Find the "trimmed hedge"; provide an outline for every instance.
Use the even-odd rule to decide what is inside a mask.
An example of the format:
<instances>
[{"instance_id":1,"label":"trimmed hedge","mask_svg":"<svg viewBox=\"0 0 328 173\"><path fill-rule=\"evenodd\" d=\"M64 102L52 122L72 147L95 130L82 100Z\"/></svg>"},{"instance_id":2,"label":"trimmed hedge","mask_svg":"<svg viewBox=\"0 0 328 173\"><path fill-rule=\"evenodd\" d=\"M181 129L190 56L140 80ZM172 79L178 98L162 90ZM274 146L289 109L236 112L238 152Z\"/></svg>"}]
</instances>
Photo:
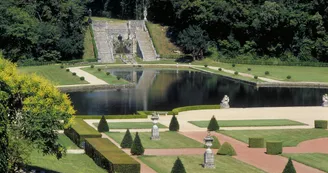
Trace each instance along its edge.
<instances>
[{"instance_id":1,"label":"trimmed hedge","mask_svg":"<svg viewBox=\"0 0 328 173\"><path fill-rule=\"evenodd\" d=\"M143 155L144 153L144 148L143 146L140 138L138 132L136 132L136 135L134 140L132 144L130 153L133 155Z\"/></svg>"},{"instance_id":2,"label":"trimmed hedge","mask_svg":"<svg viewBox=\"0 0 328 173\"><path fill-rule=\"evenodd\" d=\"M173 115L170 122L169 127L169 131L179 131L179 126L180 128L179 123L175 115Z\"/></svg>"},{"instance_id":3,"label":"trimmed hedge","mask_svg":"<svg viewBox=\"0 0 328 173\"><path fill-rule=\"evenodd\" d=\"M192 110L210 109L220 109L220 105L194 105L196 106L191 106L179 107L172 110L172 112L176 115L180 114L178 113L180 112Z\"/></svg>"},{"instance_id":4,"label":"trimmed hedge","mask_svg":"<svg viewBox=\"0 0 328 173\"><path fill-rule=\"evenodd\" d=\"M282 173L296 173L296 170L295 169L291 158L289 158L287 163Z\"/></svg>"},{"instance_id":5,"label":"trimmed hedge","mask_svg":"<svg viewBox=\"0 0 328 173\"><path fill-rule=\"evenodd\" d=\"M105 118L108 119L138 119L147 118L147 115L145 114L139 114L135 115L105 115ZM96 115L77 115L76 118L85 119L101 119L102 116Z\"/></svg>"},{"instance_id":6,"label":"trimmed hedge","mask_svg":"<svg viewBox=\"0 0 328 173\"><path fill-rule=\"evenodd\" d=\"M128 155L115 145L109 140L105 138L87 138L86 141L85 153L94 160L95 163L99 166L105 169L110 173L119 172L140 173L140 164Z\"/></svg>"},{"instance_id":7,"label":"trimmed hedge","mask_svg":"<svg viewBox=\"0 0 328 173\"><path fill-rule=\"evenodd\" d=\"M174 164L172 168L171 173L186 173L186 171L183 164L178 156L177 159Z\"/></svg>"},{"instance_id":8,"label":"trimmed hedge","mask_svg":"<svg viewBox=\"0 0 328 173\"><path fill-rule=\"evenodd\" d=\"M108 132L109 131L109 127L105 117L103 115L99 122L97 129L98 129L98 132Z\"/></svg>"},{"instance_id":9,"label":"trimmed hedge","mask_svg":"<svg viewBox=\"0 0 328 173\"><path fill-rule=\"evenodd\" d=\"M230 59L220 59L218 60L219 62L228 63L246 64L257 65L267 65L284 66L305 66L322 67L328 67L328 63L318 62L285 62L283 61L275 62L267 60L262 60L264 59L258 60L248 60Z\"/></svg>"},{"instance_id":10,"label":"trimmed hedge","mask_svg":"<svg viewBox=\"0 0 328 173\"><path fill-rule=\"evenodd\" d=\"M122 141L121 142L120 146L123 148L131 148L133 141L131 134L129 130L130 129L127 129Z\"/></svg>"},{"instance_id":11,"label":"trimmed hedge","mask_svg":"<svg viewBox=\"0 0 328 173\"><path fill-rule=\"evenodd\" d=\"M75 144L81 148L84 148L85 139L88 138L101 138L101 134L94 129L85 122L84 123L83 119L75 118L73 125L69 128L68 129L64 129L64 134L70 138Z\"/></svg>"},{"instance_id":12,"label":"trimmed hedge","mask_svg":"<svg viewBox=\"0 0 328 173\"><path fill-rule=\"evenodd\" d=\"M219 126L217 121L214 115L213 115L208 125L207 130L210 131L215 131L219 130Z\"/></svg>"},{"instance_id":13,"label":"trimmed hedge","mask_svg":"<svg viewBox=\"0 0 328 173\"><path fill-rule=\"evenodd\" d=\"M315 120L314 125L315 123L315 128L323 129L327 129L328 125L328 121L326 120Z\"/></svg>"},{"instance_id":14,"label":"trimmed hedge","mask_svg":"<svg viewBox=\"0 0 328 173\"><path fill-rule=\"evenodd\" d=\"M264 138L249 138L249 148L263 148L265 147Z\"/></svg>"},{"instance_id":15,"label":"trimmed hedge","mask_svg":"<svg viewBox=\"0 0 328 173\"><path fill-rule=\"evenodd\" d=\"M235 156L236 154L236 153L233 147L230 143L226 142L225 143L224 142L220 148L217 153L218 155L222 155Z\"/></svg>"},{"instance_id":16,"label":"trimmed hedge","mask_svg":"<svg viewBox=\"0 0 328 173\"><path fill-rule=\"evenodd\" d=\"M269 154L273 155L277 155L282 153L282 142L280 141L267 141L266 144L266 153Z\"/></svg>"}]
</instances>

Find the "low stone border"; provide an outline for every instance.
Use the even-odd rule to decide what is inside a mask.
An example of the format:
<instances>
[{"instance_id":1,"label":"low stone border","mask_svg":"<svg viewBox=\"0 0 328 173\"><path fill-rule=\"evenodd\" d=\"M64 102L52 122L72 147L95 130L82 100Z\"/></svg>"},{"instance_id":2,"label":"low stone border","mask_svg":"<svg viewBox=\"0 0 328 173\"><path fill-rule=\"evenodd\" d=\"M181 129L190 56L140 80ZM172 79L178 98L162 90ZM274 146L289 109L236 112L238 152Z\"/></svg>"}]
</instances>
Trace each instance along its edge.
<instances>
[{"instance_id":1,"label":"low stone border","mask_svg":"<svg viewBox=\"0 0 328 173\"><path fill-rule=\"evenodd\" d=\"M57 86L58 89L63 92L67 92L84 91L91 91L103 89L121 89L134 88L135 86L135 84L116 85L102 84L98 85L87 84L83 85L69 85Z\"/></svg>"}]
</instances>

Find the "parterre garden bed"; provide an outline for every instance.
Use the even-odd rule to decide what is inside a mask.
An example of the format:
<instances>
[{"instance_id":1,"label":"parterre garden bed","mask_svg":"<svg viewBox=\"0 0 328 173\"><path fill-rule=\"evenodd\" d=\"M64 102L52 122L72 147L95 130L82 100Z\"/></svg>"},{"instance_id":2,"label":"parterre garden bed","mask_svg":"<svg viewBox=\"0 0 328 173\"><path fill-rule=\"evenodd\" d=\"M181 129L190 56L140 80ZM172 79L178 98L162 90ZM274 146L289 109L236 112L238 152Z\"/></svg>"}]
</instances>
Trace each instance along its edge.
<instances>
[{"instance_id":1,"label":"parterre garden bed","mask_svg":"<svg viewBox=\"0 0 328 173\"><path fill-rule=\"evenodd\" d=\"M216 169L204 169L201 164L202 164L204 159L202 155L191 155L189 156L179 156L179 157L184 165L186 172L195 173L215 173L219 172L230 173L236 173L240 172L247 173L258 173L265 172L255 167L250 165L249 165L234 158L229 156L221 156L215 155L215 163ZM160 173L166 173L170 172L177 157L178 156L142 156L138 157L142 162L146 164L157 172Z\"/></svg>"},{"instance_id":2,"label":"parterre garden bed","mask_svg":"<svg viewBox=\"0 0 328 173\"><path fill-rule=\"evenodd\" d=\"M294 160L298 162L302 163L311 167L319 169L323 171L328 172L328 154L318 153L299 153L295 154L282 154L282 156L289 157L290 157ZM315 147L314 145L313 147Z\"/></svg>"},{"instance_id":3,"label":"parterre garden bed","mask_svg":"<svg viewBox=\"0 0 328 173\"><path fill-rule=\"evenodd\" d=\"M218 132L231 137L243 142L248 143L248 138L251 137L262 137L266 140L275 141L282 141L283 143L283 147L287 147L296 146L301 142L308 140L326 137L328 137L328 133L327 130L323 129L283 129L275 130L277 129L273 129L269 130L234 130L224 131L220 131Z\"/></svg>"},{"instance_id":4,"label":"parterre garden bed","mask_svg":"<svg viewBox=\"0 0 328 173\"><path fill-rule=\"evenodd\" d=\"M201 148L205 145L194 140L184 136L176 132L160 132L160 140L152 140L150 139L151 133L149 132L141 132L139 134L143 147L147 149L155 149L176 148ZM107 132L106 134L120 144L123 138L125 133L113 132ZM135 133L131 133L133 140L135 136Z\"/></svg>"},{"instance_id":5,"label":"parterre garden bed","mask_svg":"<svg viewBox=\"0 0 328 173\"><path fill-rule=\"evenodd\" d=\"M140 129L148 129L152 128L153 124L152 122L110 122L108 123L109 129ZM156 125L160 128L169 128L164 125L159 123ZM99 123L93 123L93 124L97 128Z\"/></svg>"}]
</instances>

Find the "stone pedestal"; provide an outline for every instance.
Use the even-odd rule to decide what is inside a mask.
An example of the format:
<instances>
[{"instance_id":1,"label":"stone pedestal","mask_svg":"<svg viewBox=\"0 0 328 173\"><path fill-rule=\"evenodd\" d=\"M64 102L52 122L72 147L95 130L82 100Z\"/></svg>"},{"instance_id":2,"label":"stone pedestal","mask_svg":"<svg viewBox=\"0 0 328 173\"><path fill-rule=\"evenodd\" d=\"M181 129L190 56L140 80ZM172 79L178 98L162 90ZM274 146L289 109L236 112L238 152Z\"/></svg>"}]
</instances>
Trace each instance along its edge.
<instances>
[{"instance_id":1,"label":"stone pedestal","mask_svg":"<svg viewBox=\"0 0 328 173\"><path fill-rule=\"evenodd\" d=\"M151 135L150 139L153 140L160 140L159 129L157 125L159 118L159 114L158 114L154 112L152 115L151 119L153 122L153 126L151 130Z\"/></svg>"},{"instance_id":2,"label":"stone pedestal","mask_svg":"<svg viewBox=\"0 0 328 173\"><path fill-rule=\"evenodd\" d=\"M214 159L214 155L211 149L210 148L206 149L206 150L204 154L204 165L203 163L204 168L215 168Z\"/></svg>"}]
</instances>

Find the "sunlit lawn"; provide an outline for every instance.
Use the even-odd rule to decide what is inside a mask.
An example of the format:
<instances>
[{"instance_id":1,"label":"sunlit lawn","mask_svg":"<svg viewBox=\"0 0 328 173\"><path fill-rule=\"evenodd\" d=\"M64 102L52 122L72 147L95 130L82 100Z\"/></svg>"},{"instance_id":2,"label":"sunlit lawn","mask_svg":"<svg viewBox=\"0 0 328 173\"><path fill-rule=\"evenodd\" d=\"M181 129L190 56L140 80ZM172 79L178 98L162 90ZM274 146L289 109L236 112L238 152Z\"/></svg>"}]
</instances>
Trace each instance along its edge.
<instances>
[{"instance_id":1,"label":"sunlit lawn","mask_svg":"<svg viewBox=\"0 0 328 173\"><path fill-rule=\"evenodd\" d=\"M95 59L94 54L92 39L91 32L90 34L90 29L88 26L85 32L84 41L84 50L83 59Z\"/></svg>"},{"instance_id":2,"label":"sunlit lawn","mask_svg":"<svg viewBox=\"0 0 328 173\"><path fill-rule=\"evenodd\" d=\"M328 131L323 129L278 129L280 130L274 129L270 129L272 130L234 130L220 131L218 132L227 135L243 142L248 143L248 138L251 137L263 137L266 141L270 140L271 141L282 141L284 147L296 146L301 142L308 140L319 138L328 137Z\"/></svg>"},{"instance_id":3,"label":"sunlit lawn","mask_svg":"<svg viewBox=\"0 0 328 173\"><path fill-rule=\"evenodd\" d=\"M258 173L263 171L253 166L249 165L234 158L229 156L223 156L215 155L215 169L204 169L201 164L202 164L204 159L202 155L192 155L188 156L179 156L187 172L194 173L215 173L219 172L230 173L237 173L241 172L246 173ZM142 156L138 157L141 161L159 173L166 173L171 172L171 170L177 157L178 156Z\"/></svg>"},{"instance_id":4,"label":"sunlit lawn","mask_svg":"<svg viewBox=\"0 0 328 173\"><path fill-rule=\"evenodd\" d=\"M98 71L98 67L90 68L91 67L87 67L85 68L81 68L81 70L83 70L97 77L98 78L103 80L109 84L129 84L129 82L121 78L119 79L118 80L116 76L109 74L108 76L106 73L103 69L100 71Z\"/></svg>"},{"instance_id":5,"label":"sunlit lawn","mask_svg":"<svg viewBox=\"0 0 328 173\"><path fill-rule=\"evenodd\" d=\"M140 132L139 135L143 146L147 149L156 148L160 149L171 148L202 148L204 145L194 140L184 136L176 132L160 132L160 140L150 140L151 134L150 132ZM116 142L120 144L123 138L125 133L111 132L107 132L106 134L110 137L114 139ZM134 140L135 134L135 133L131 133Z\"/></svg>"},{"instance_id":6,"label":"sunlit lawn","mask_svg":"<svg viewBox=\"0 0 328 173\"><path fill-rule=\"evenodd\" d=\"M129 129L127 128L132 129L148 129L152 128L153 124L152 122L111 122L109 123L108 124L109 128L112 129ZM167 127L159 123L156 125L160 128L167 128ZM92 124L96 126L97 128L98 124L99 123L94 123Z\"/></svg>"},{"instance_id":7,"label":"sunlit lawn","mask_svg":"<svg viewBox=\"0 0 328 173\"><path fill-rule=\"evenodd\" d=\"M286 157L290 157L294 160L298 162L302 163L311 167L319 169L323 171L328 172L328 154L318 153L297 153L293 154L281 154ZM314 145L313 147L315 147Z\"/></svg>"},{"instance_id":8,"label":"sunlit lawn","mask_svg":"<svg viewBox=\"0 0 328 173\"><path fill-rule=\"evenodd\" d=\"M291 120L285 119L257 119L255 120L219 120L217 121L220 127L245 127L264 126L289 126L302 125L306 125L303 123ZM208 126L209 122L210 121L189 121L190 123L202 128L206 128Z\"/></svg>"},{"instance_id":9,"label":"sunlit lawn","mask_svg":"<svg viewBox=\"0 0 328 173\"><path fill-rule=\"evenodd\" d=\"M75 143L74 143L64 134L59 134L58 137L58 142L64 146L67 148L65 149L79 149L79 147L77 147Z\"/></svg>"}]
</instances>

